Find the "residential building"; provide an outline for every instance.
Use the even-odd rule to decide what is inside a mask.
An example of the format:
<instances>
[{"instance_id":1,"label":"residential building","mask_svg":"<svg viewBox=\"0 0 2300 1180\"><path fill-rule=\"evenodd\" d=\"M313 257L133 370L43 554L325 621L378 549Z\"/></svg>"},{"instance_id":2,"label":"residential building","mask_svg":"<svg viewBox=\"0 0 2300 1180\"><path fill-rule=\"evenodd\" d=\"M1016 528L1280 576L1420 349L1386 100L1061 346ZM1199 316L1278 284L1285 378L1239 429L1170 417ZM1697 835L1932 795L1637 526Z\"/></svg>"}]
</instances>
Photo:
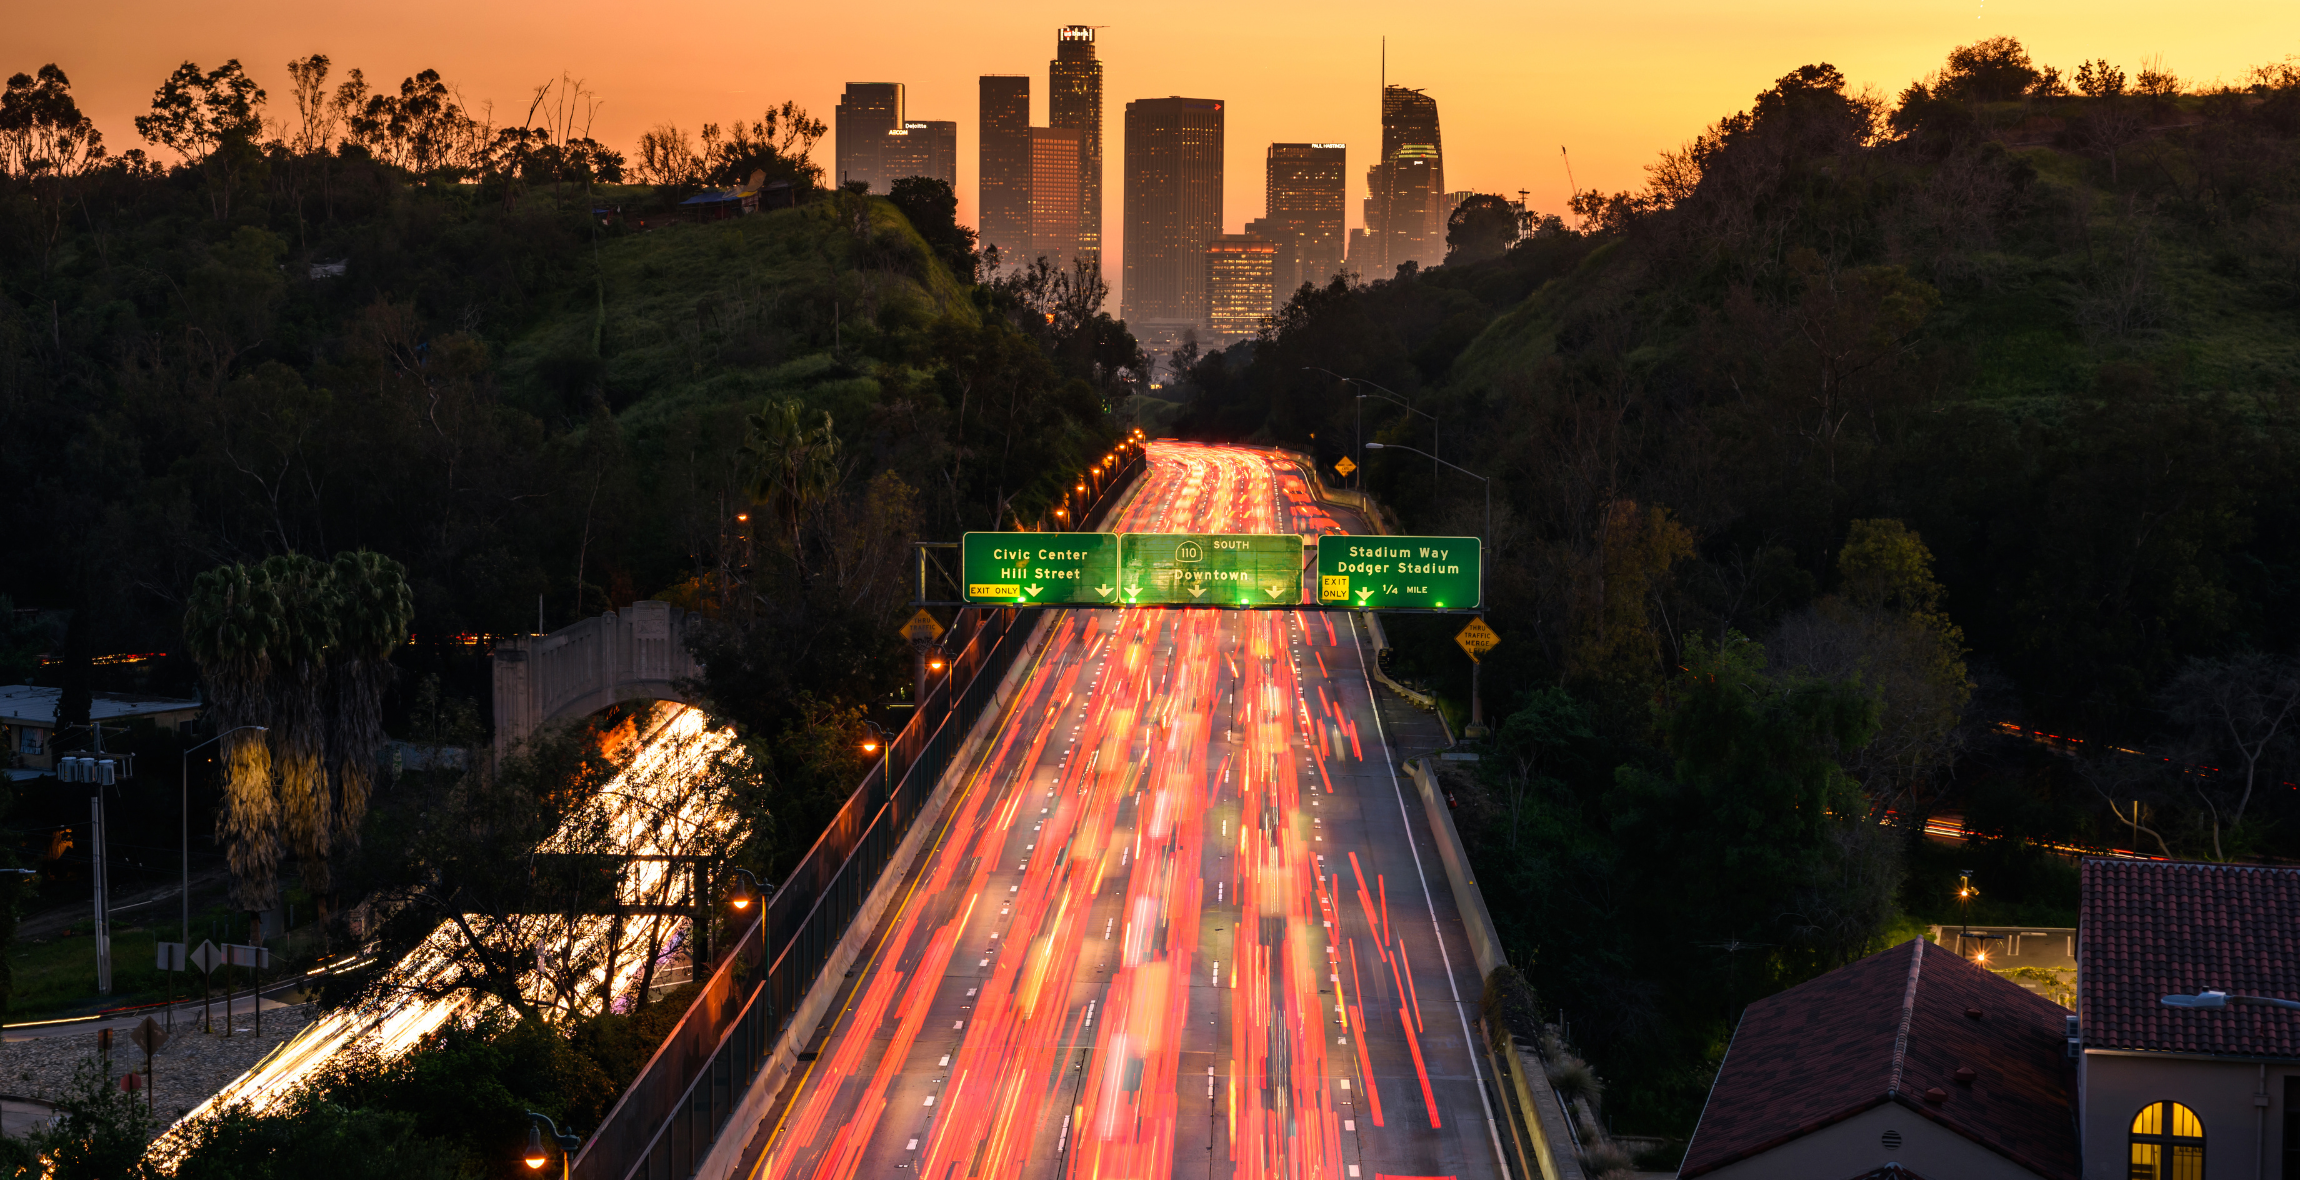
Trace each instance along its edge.
<instances>
[{"instance_id":1,"label":"residential building","mask_svg":"<svg viewBox=\"0 0 2300 1180\"><path fill-rule=\"evenodd\" d=\"M1030 78L1022 75L984 75L979 78L979 106L978 231L981 247L996 248L1006 260L1027 258L1030 246L1030 192L1033 164L1033 147L1030 129Z\"/></svg>"},{"instance_id":2,"label":"residential building","mask_svg":"<svg viewBox=\"0 0 2300 1180\"><path fill-rule=\"evenodd\" d=\"M1382 92L1383 139L1380 159L1370 167L1364 213L1372 256L1359 269L1373 279L1387 277L1399 266L1410 261L1426 267L1442 263L1445 252L1445 222L1443 153L1436 102L1415 88L1385 85Z\"/></svg>"},{"instance_id":3,"label":"residential building","mask_svg":"<svg viewBox=\"0 0 2300 1180\"><path fill-rule=\"evenodd\" d=\"M1252 234L1220 234L1206 246L1208 310L1207 327L1212 346L1223 347L1254 336L1274 310L1273 274L1279 250L1277 243Z\"/></svg>"},{"instance_id":4,"label":"residential building","mask_svg":"<svg viewBox=\"0 0 2300 1180\"><path fill-rule=\"evenodd\" d=\"M848 83L834 113L836 184L862 180L875 191L886 192L891 178L886 175L885 148L888 132L902 128L906 120L904 83Z\"/></svg>"},{"instance_id":5,"label":"residential building","mask_svg":"<svg viewBox=\"0 0 2300 1180\"><path fill-rule=\"evenodd\" d=\"M4 744L0 765L14 768L9 777L37 777L55 767L57 718L63 692L62 688L25 685L0 685L0 744ZM94 692L90 708L90 721L112 732L124 731L137 722L147 722L167 730L182 731L197 722L205 707L203 702L138 693ZM74 734L74 743L86 735Z\"/></svg>"},{"instance_id":6,"label":"residential building","mask_svg":"<svg viewBox=\"0 0 2300 1180\"><path fill-rule=\"evenodd\" d=\"M906 120L903 126L889 131L883 151L882 168L891 188L892 181L915 176L935 178L956 187L957 122Z\"/></svg>"},{"instance_id":7,"label":"residential building","mask_svg":"<svg viewBox=\"0 0 2300 1180\"><path fill-rule=\"evenodd\" d=\"M1095 28L1073 24L1058 31L1056 58L1050 62L1049 106L1051 127L1073 130L1079 133L1077 255L1098 266L1101 254L1103 150L1103 77L1095 46Z\"/></svg>"},{"instance_id":8,"label":"residential building","mask_svg":"<svg viewBox=\"0 0 2300 1180\"><path fill-rule=\"evenodd\" d=\"M1222 234L1224 103L1215 99L1168 97L1129 101L1125 114L1123 282L1123 318L1154 339L1175 338L1184 327L1204 324L1208 311L1205 256L1207 244Z\"/></svg>"},{"instance_id":9,"label":"residential building","mask_svg":"<svg viewBox=\"0 0 2300 1180\"><path fill-rule=\"evenodd\" d=\"M1278 301L1283 304L1304 282L1320 286L1343 268L1345 240L1343 230L1346 181L1346 148L1338 143L1271 143L1266 163L1266 207L1271 239L1277 246L1274 281Z\"/></svg>"},{"instance_id":10,"label":"residential building","mask_svg":"<svg viewBox=\"0 0 2300 1180\"><path fill-rule=\"evenodd\" d=\"M1058 269L1068 269L1073 260L1082 256L1083 218L1080 163L1083 135L1076 128L1034 127L1029 130L1032 153L1028 262L1043 258Z\"/></svg>"},{"instance_id":11,"label":"residential building","mask_svg":"<svg viewBox=\"0 0 2300 1180\"><path fill-rule=\"evenodd\" d=\"M2072 1064L2065 1049L2066 1010L1927 940L1914 939L1750 1005L1739 1020L1678 1173L1682 1179L1749 1180L1856 1180L1885 1176L1929 1180L2079 1180L2080 1166L2071 1087ZM2088 1170L2082 1174L2123 1177L2125 1173Z\"/></svg>"},{"instance_id":12,"label":"residential building","mask_svg":"<svg viewBox=\"0 0 2300 1180\"><path fill-rule=\"evenodd\" d=\"M2070 1048L2076 1055L2080 1133L2087 1180L2221 1180L2300 1176L2300 1012L2241 1002L2242 997L2300 998L2300 871L2292 868L2093 858L2081 863L2077 945L2079 1015ZM2163 997L2221 991L2237 1001L2222 1007L2183 1008L2163 1004Z\"/></svg>"}]
</instances>

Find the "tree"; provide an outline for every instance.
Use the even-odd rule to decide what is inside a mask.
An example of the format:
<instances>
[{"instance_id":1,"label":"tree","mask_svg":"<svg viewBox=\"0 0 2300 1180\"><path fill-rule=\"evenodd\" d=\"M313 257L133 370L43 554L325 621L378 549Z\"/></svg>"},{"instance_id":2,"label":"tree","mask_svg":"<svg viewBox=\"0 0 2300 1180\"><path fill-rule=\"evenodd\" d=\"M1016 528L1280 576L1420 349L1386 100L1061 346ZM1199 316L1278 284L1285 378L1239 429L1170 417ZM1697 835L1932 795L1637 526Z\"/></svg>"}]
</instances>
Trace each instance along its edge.
<instances>
[{"instance_id":1,"label":"tree","mask_svg":"<svg viewBox=\"0 0 2300 1180\"><path fill-rule=\"evenodd\" d=\"M1500 257L1517 240L1519 225L1518 209L1498 195L1472 194L1454 209L1448 219L1446 263L1451 264L1467 264Z\"/></svg>"},{"instance_id":2,"label":"tree","mask_svg":"<svg viewBox=\"0 0 2300 1180\"><path fill-rule=\"evenodd\" d=\"M306 58L291 60L286 67L291 78L298 119L289 145L294 152L305 155L327 151L332 145L340 118L339 112L329 103L326 82L331 63L325 54L313 54Z\"/></svg>"},{"instance_id":3,"label":"tree","mask_svg":"<svg viewBox=\"0 0 2300 1180\"><path fill-rule=\"evenodd\" d=\"M2300 660L2247 650L2221 659L2192 659L2162 692L2162 705L2177 734L2166 750L2168 760L2197 802L2215 861L2229 859L2229 846L2243 835L2247 814L2257 795L2289 773L2296 761L2295 731L2300 729Z\"/></svg>"},{"instance_id":4,"label":"tree","mask_svg":"<svg viewBox=\"0 0 2300 1180\"><path fill-rule=\"evenodd\" d=\"M272 648L270 694L273 787L278 798L281 832L289 850L300 858L303 879L314 893L328 888L327 858L335 825L327 779L326 726L322 712L328 656L336 641L339 606L327 565L298 553L268 557L260 568L279 604L278 643Z\"/></svg>"},{"instance_id":5,"label":"tree","mask_svg":"<svg viewBox=\"0 0 2300 1180\"><path fill-rule=\"evenodd\" d=\"M970 284L976 282L979 260L976 249L977 236L974 230L957 222L958 199L949 183L938 178L922 177L906 177L893 180L890 199L959 282Z\"/></svg>"},{"instance_id":6,"label":"tree","mask_svg":"<svg viewBox=\"0 0 2300 1180\"><path fill-rule=\"evenodd\" d=\"M43 271L62 231L65 209L70 199L71 183L91 170L105 155L102 136L89 117L80 112L69 91L69 80L53 62L40 68L36 77L19 73L10 77L5 92L0 94L0 172L28 183L38 208Z\"/></svg>"},{"instance_id":7,"label":"tree","mask_svg":"<svg viewBox=\"0 0 2300 1180\"><path fill-rule=\"evenodd\" d=\"M1676 565L1694 555L1693 535L1663 506L1618 499L1603 505L1594 550L1579 560L1572 611L1576 622L1565 663L1569 678L1599 683L1632 684L1649 682L1661 672L1662 636L1656 618L1659 597Z\"/></svg>"},{"instance_id":8,"label":"tree","mask_svg":"<svg viewBox=\"0 0 2300 1180\"><path fill-rule=\"evenodd\" d=\"M641 135L633 173L641 183L659 187L685 187L701 183L707 171L707 161L695 148L691 137L676 125L665 123Z\"/></svg>"},{"instance_id":9,"label":"tree","mask_svg":"<svg viewBox=\"0 0 2300 1180\"><path fill-rule=\"evenodd\" d=\"M2075 79L2077 90L2087 98L2112 99L2122 95L2125 91L2127 79L2123 70L2100 58L2080 63Z\"/></svg>"},{"instance_id":10,"label":"tree","mask_svg":"<svg viewBox=\"0 0 2300 1180\"><path fill-rule=\"evenodd\" d=\"M835 489L840 479L840 446L828 411L819 412L820 424L810 425L805 405L795 398L770 403L748 419L749 435L743 447L750 469L749 489L753 500L783 518L792 554L803 573L806 567L802 526L813 509Z\"/></svg>"},{"instance_id":11,"label":"tree","mask_svg":"<svg viewBox=\"0 0 2300 1180\"><path fill-rule=\"evenodd\" d=\"M2040 76L2025 49L2016 38L1999 35L1953 49L1948 56L1937 90L1940 96L1978 103L2010 101L2027 93Z\"/></svg>"},{"instance_id":12,"label":"tree","mask_svg":"<svg viewBox=\"0 0 2300 1180\"><path fill-rule=\"evenodd\" d=\"M337 616L335 630L336 646L328 662L329 702L327 745L328 773L334 784L331 841L337 848L356 849L373 789L376 759L386 737L381 725L383 694L393 678L391 655L406 644L415 606L401 563L377 553L361 551L337 554L330 571Z\"/></svg>"},{"instance_id":13,"label":"tree","mask_svg":"<svg viewBox=\"0 0 2300 1180\"><path fill-rule=\"evenodd\" d=\"M1959 724L1973 688L1965 664L1964 634L1940 607L1943 590L1933 575L1933 557L1919 535L1897 520L1854 520L1838 560L1841 591L1784 620L1766 647L1774 669L1858 685L1878 701L1878 733L1846 762L1867 792L1868 815L1880 821L1887 811L1898 812L1903 830L1913 834L1920 829L1911 822L1927 814L1938 793L1936 779L1947 771L1960 749Z\"/></svg>"},{"instance_id":14,"label":"tree","mask_svg":"<svg viewBox=\"0 0 2300 1180\"><path fill-rule=\"evenodd\" d=\"M273 716L269 685L275 653L286 644L280 599L261 569L234 564L207 571L195 579L182 626L187 649L201 667L210 721L221 738L226 804L218 820L231 874L234 906L245 911L264 909L274 895L279 852L280 817L271 784L271 752L264 734L241 727L270 725Z\"/></svg>"},{"instance_id":15,"label":"tree","mask_svg":"<svg viewBox=\"0 0 2300 1180\"><path fill-rule=\"evenodd\" d=\"M703 132L705 180L711 184L732 185L746 182L754 173L763 172L768 182L786 181L805 191L819 186L824 170L810 158L812 149L828 130L827 124L788 99L778 107L770 107L755 121L734 120L722 130L717 124L706 124Z\"/></svg>"},{"instance_id":16,"label":"tree","mask_svg":"<svg viewBox=\"0 0 2300 1180\"><path fill-rule=\"evenodd\" d=\"M1630 846L1640 848L1655 872L1639 891L1677 913L1676 928L1698 936L1803 941L1829 959L1860 949L1874 929L1847 931L1811 912L1817 901L1882 922L1874 907L1834 896L1832 883L1846 878L1840 861L1851 851L1869 851L1842 829L1870 825L1856 785L1841 765L1875 733L1876 702L1854 684L1797 676L1767 676L1763 648L1736 634L1717 647L1696 635L1687 643L1684 671L1670 681L1655 704L1657 724L1671 763L1666 774L1628 765L1619 769L1607 801L1614 831Z\"/></svg>"},{"instance_id":17,"label":"tree","mask_svg":"<svg viewBox=\"0 0 2300 1180\"><path fill-rule=\"evenodd\" d=\"M267 94L248 76L235 58L204 74L194 62L184 61L153 94L152 113L133 120L143 138L174 151L196 166L220 148L233 141L252 142L261 131L261 110Z\"/></svg>"}]
</instances>

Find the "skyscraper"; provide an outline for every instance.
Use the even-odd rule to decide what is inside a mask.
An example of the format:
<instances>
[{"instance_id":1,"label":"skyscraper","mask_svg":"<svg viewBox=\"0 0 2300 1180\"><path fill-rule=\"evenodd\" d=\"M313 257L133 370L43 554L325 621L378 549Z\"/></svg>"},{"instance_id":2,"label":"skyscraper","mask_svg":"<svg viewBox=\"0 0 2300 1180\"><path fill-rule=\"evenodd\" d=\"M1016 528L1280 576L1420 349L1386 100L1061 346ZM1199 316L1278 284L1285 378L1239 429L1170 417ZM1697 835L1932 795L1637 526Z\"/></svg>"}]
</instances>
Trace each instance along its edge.
<instances>
[{"instance_id":1,"label":"skyscraper","mask_svg":"<svg viewBox=\"0 0 2300 1180\"><path fill-rule=\"evenodd\" d=\"M1030 237L1026 261L1043 258L1058 269L1068 269L1072 260L1081 256L1083 232L1081 194L1082 133L1076 128L1034 127L1029 129L1033 165L1030 184Z\"/></svg>"},{"instance_id":2,"label":"skyscraper","mask_svg":"<svg viewBox=\"0 0 2300 1180\"><path fill-rule=\"evenodd\" d=\"M1281 253L1278 244L1253 234L1222 234L1208 242L1205 252L1208 306L1207 327L1211 342L1219 348L1256 335L1264 319L1274 312L1273 268Z\"/></svg>"},{"instance_id":3,"label":"skyscraper","mask_svg":"<svg viewBox=\"0 0 2300 1180\"><path fill-rule=\"evenodd\" d=\"M1269 233L1276 248L1273 279L1277 302L1283 305L1304 282L1321 286L1344 266L1343 216L1346 191L1346 148L1340 143L1272 143L1267 152L1266 204Z\"/></svg>"},{"instance_id":4,"label":"skyscraper","mask_svg":"<svg viewBox=\"0 0 2300 1180\"><path fill-rule=\"evenodd\" d=\"M982 247L996 247L1008 264L1026 259L1030 246L1030 191L1033 162L1029 117L1030 78L1020 75L986 75L980 77L978 201L978 232Z\"/></svg>"},{"instance_id":5,"label":"skyscraper","mask_svg":"<svg viewBox=\"0 0 2300 1180\"><path fill-rule=\"evenodd\" d=\"M900 83L848 83L835 112L836 184L862 180L878 191L886 191L890 180L885 171L885 148L889 132L903 127L905 120L905 86Z\"/></svg>"},{"instance_id":6,"label":"skyscraper","mask_svg":"<svg viewBox=\"0 0 2300 1180\"><path fill-rule=\"evenodd\" d=\"M1224 106L1221 100L1171 97L1128 102L1125 114L1123 281L1123 316L1146 341L1177 337L1183 328L1201 325L1207 317L1206 245L1222 233Z\"/></svg>"},{"instance_id":7,"label":"skyscraper","mask_svg":"<svg viewBox=\"0 0 2300 1180\"><path fill-rule=\"evenodd\" d=\"M1099 266L1102 219L1102 64L1096 59L1094 27L1071 25L1058 31L1057 56L1050 64L1050 126L1074 130L1080 133L1079 171L1079 219L1076 254Z\"/></svg>"},{"instance_id":8,"label":"skyscraper","mask_svg":"<svg viewBox=\"0 0 2300 1180\"><path fill-rule=\"evenodd\" d=\"M907 120L902 127L889 131L887 141L883 148L882 169L890 188L893 181L912 176L931 177L956 187L956 121Z\"/></svg>"},{"instance_id":9,"label":"skyscraper","mask_svg":"<svg viewBox=\"0 0 2300 1180\"><path fill-rule=\"evenodd\" d=\"M1434 100L1415 89L1385 85L1382 92L1383 139L1380 160L1369 168L1365 217L1370 258L1359 269L1369 278L1384 278L1408 260L1427 267L1443 262L1445 248L1443 160L1437 108Z\"/></svg>"}]
</instances>

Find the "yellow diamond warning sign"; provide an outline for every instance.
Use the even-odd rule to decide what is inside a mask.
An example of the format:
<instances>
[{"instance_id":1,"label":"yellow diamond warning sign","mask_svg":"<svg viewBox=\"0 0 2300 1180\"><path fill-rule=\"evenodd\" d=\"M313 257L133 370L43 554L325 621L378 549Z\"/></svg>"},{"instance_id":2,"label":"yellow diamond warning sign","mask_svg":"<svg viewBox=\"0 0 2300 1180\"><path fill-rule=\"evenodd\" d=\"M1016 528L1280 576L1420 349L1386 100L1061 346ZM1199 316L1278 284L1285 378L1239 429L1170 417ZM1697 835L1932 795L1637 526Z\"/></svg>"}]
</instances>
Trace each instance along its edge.
<instances>
[{"instance_id":1,"label":"yellow diamond warning sign","mask_svg":"<svg viewBox=\"0 0 2300 1180\"><path fill-rule=\"evenodd\" d=\"M942 635L944 628L927 610L920 609L902 629L902 634L913 642L930 643Z\"/></svg>"},{"instance_id":2,"label":"yellow diamond warning sign","mask_svg":"<svg viewBox=\"0 0 2300 1180\"><path fill-rule=\"evenodd\" d=\"M1345 455L1334 464L1334 468L1339 475L1346 477L1356 470L1358 465Z\"/></svg>"},{"instance_id":3,"label":"yellow diamond warning sign","mask_svg":"<svg viewBox=\"0 0 2300 1180\"><path fill-rule=\"evenodd\" d=\"M1481 659L1482 655L1498 645L1499 637L1482 618L1475 618L1456 637L1456 643L1475 661Z\"/></svg>"}]
</instances>

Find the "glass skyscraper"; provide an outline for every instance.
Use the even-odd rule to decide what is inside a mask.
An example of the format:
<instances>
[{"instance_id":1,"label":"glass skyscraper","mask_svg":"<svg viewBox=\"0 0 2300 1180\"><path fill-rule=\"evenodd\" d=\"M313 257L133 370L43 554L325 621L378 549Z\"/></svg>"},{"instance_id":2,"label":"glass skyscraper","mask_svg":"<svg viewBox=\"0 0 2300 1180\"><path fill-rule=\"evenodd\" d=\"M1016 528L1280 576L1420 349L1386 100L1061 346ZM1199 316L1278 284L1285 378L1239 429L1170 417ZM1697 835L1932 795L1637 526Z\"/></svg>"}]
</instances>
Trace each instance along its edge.
<instances>
[{"instance_id":1,"label":"glass skyscraper","mask_svg":"<svg viewBox=\"0 0 2300 1180\"><path fill-rule=\"evenodd\" d=\"M1029 121L1030 78L1023 75L984 75L979 78L979 111L978 232L981 246L998 248L1003 266L1026 261L1030 247L1032 146Z\"/></svg>"},{"instance_id":2,"label":"glass skyscraper","mask_svg":"<svg viewBox=\"0 0 2300 1180\"><path fill-rule=\"evenodd\" d=\"M1340 143L1272 143L1268 150L1266 169L1266 233L1276 247L1273 278L1278 303L1285 303L1304 282L1320 286L1343 268L1345 241L1343 230L1346 187L1346 148Z\"/></svg>"},{"instance_id":3,"label":"glass skyscraper","mask_svg":"<svg viewBox=\"0 0 2300 1180\"><path fill-rule=\"evenodd\" d=\"M1223 217L1224 102L1214 99L1168 97L1130 101L1125 110L1122 315L1146 341L1178 336L1183 328L1204 325L1208 314L1206 250L1221 233Z\"/></svg>"},{"instance_id":4,"label":"glass skyscraper","mask_svg":"<svg viewBox=\"0 0 2300 1180\"><path fill-rule=\"evenodd\" d=\"M1383 141L1380 159L1369 168L1365 213L1367 258L1350 259L1366 279L1386 278L1408 260L1429 267L1443 262L1445 251L1445 219L1442 141L1436 102L1418 90L1385 84L1382 94Z\"/></svg>"},{"instance_id":5,"label":"glass skyscraper","mask_svg":"<svg viewBox=\"0 0 2300 1180\"><path fill-rule=\"evenodd\" d=\"M1094 27L1071 25L1058 31L1057 56L1050 64L1050 126L1079 132L1079 170L1076 254L1099 266L1102 222L1103 126L1103 68L1096 56Z\"/></svg>"}]
</instances>

